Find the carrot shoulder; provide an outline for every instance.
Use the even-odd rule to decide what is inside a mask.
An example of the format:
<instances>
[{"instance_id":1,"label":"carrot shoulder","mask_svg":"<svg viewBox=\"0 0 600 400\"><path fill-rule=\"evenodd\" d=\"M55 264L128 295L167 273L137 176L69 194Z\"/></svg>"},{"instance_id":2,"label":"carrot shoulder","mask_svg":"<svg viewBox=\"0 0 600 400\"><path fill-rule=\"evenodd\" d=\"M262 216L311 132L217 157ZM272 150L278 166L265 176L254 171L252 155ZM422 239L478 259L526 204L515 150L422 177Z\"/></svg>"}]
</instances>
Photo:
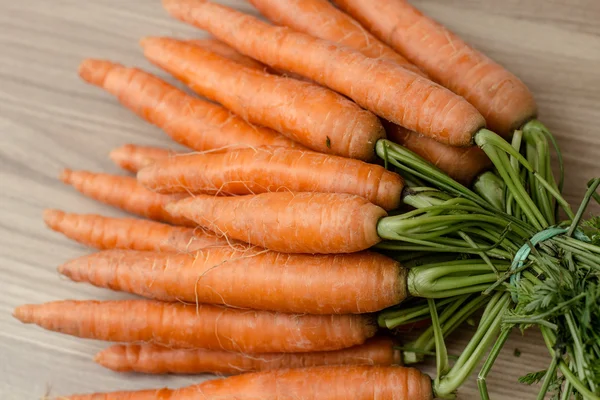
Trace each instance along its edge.
<instances>
[{"instance_id":1,"label":"carrot shoulder","mask_svg":"<svg viewBox=\"0 0 600 400\"><path fill-rule=\"evenodd\" d=\"M327 0L249 0L253 5L267 18L275 24L289 27L295 30L309 34L316 37L344 45L359 51L368 57L388 60L420 75L425 75L421 70L370 33L351 17L335 7Z\"/></svg>"},{"instance_id":2,"label":"carrot shoulder","mask_svg":"<svg viewBox=\"0 0 600 400\"><path fill-rule=\"evenodd\" d=\"M254 126L220 106L193 97L153 75L136 68L130 68L108 61L92 59L85 59L79 67L79 75L87 82L100 87L117 97L121 103L142 118L164 130L175 141L195 150L201 151L236 146L249 146L272 145L293 147L298 145L291 140L268 128Z\"/></svg>"},{"instance_id":3,"label":"carrot shoulder","mask_svg":"<svg viewBox=\"0 0 600 400\"><path fill-rule=\"evenodd\" d=\"M36 305L24 305L16 308L13 315L23 323L33 323L45 329L84 338L109 341L135 343L151 343L172 347L235 351L253 353L268 352L302 352L336 350L361 344L376 333L376 326L369 315L300 315L235 309L209 305L190 305L142 300L96 301L81 301L65 300Z\"/></svg>"},{"instance_id":4,"label":"carrot shoulder","mask_svg":"<svg viewBox=\"0 0 600 400\"><path fill-rule=\"evenodd\" d=\"M248 15L206 0L163 0L163 4L169 13L175 17L207 31L244 54L273 67L297 73L347 96L363 107L392 122L450 145L465 146L473 144L473 135L485 125L485 120L477 110L463 98L421 76L409 71L390 61L370 58L353 49L286 28L272 26Z\"/></svg>"},{"instance_id":5,"label":"carrot shoulder","mask_svg":"<svg viewBox=\"0 0 600 400\"><path fill-rule=\"evenodd\" d=\"M400 303L407 295L407 271L395 260L376 253L365 252L339 255L318 255L284 254L258 249L224 246L210 248L194 253L149 252L128 250L109 250L83 256L61 265L58 270L62 274L77 282L87 282L97 286L127 292L162 301L182 301L188 303L221 304L234 307L295 313L320 314L342 314L375 312Z\"/></svg>"},{"instance_id":6,"label":"carrot shoulder","mask_svg":"<svg viewBox=\"0 0 600 400\"><path fill-rule=\"evenodd\" d=\"M99 215L65 213L58 210L46 209L44 213L44 220L47 226L71 239L88 246L100 249L125 249L145 251L194 252L201 249L232 244L226 240L204 230L165 224L152 221L130 218L112 218Z\"/></svg>"},{"instance_id":7,"label":"carrot shoulder","mask_svg":"<svg viewBox=\"0 0 600 400\"><path fill-rule=\"evenodd\" d=\"M278 191L347 193L358 195L387 210L395 209L400 205L403 180L398 174L388 171L383 167L358 160L297 149L278 147L262 147L254 149L237 149L225 152L183 155L162 159L138 172L138 182L150 189L162 193L194 193L239 195Z\"/></svg>"},{"instance_id":8,"label":"carrot shoulder","mask_svg":"<svg viewBox=\"0 0 600 400\"><path fill-rule=\"evenodd\" d=\"M145 38L141 42L145 55L151 62L164 69L185 83L197 93L221 104L252 123L269 127L314 150L358 159L369 160L375 157L374 148L376 141L385 136L385 131L377 117L346 98L322 86L289 78L274 75L252 68L247 67L199 47L170 38Z\"/></svg>"},{"instance_id":9,"label":"carrot shoulder","mask_svg":"<svg viewBox=\"0 0 600 400\"><path fill-rule=\"evenodd\" d=\"M440 24L420 12L406 0L374 2L370 0L334 0L335 3L354 17L364 26L404 56L427 72L430 77L449 89L465 98L478 109L485 118L490 129L507 136L537 114L537 107L532 94L523 82L507 70L480 52L470 46L459 37Z\"/></svg>"},{"instance_id":10,"label":"carrot shoulder","mask_svg":"<svg viewBox=\"0 0 600 400\"><path fill-rule=\"evenodd\" d=\"M80 395L65 398L69 400L107 400L128 399L135 400L158 399L180 400L193 398L204 399L269 400L292 399L315 400L339 400L343 399L366 400L380 399L399 400L433 400L431 378L416 369L397 366L351 366L323 366L293 369L284 369L243 374L221 379L206 381L198 385L167 391L120 392L115 394Z\"/></svg>"},{"instance_id":11,"label":"carrot shoulder","mask_svg":"<svg viewBox=\"0 0 600 400\"><path fill-rule=\"evenodd\" d=\"M138 184L136 178L84 171L73 171L69 169L64 169L60 177L63 182L72 186L84 195L101 202L149 219L185 226L197 226L187 219L170 215L164 208L169 203L187 197L183 195L162 195L151 191Z\"/></svg>"},{"instance_id":12,"label":"carrot shoulder","mask_svg":"<svg viewBox=\"0 0 600 400\"><path fill-rule=\"evenodd\" d=\"M114 345L98 353L95 358L96 362L105 367L118 372L138 372L152 374L199 374L206 373L232 375L250 372L329 365L380 365L385 366L401 364L401 352L393 347L397 344L393 339L385 337L376 337L368 340L363 344L336 351L296 353L270 353L248 354L215 350L197 349L172 349L161 346L146 344L140 344Z\"/></svg>"},{"instance_id":13,"label":"carrot shoulder","mask_svg":"<svg viewBox=\"0 0 600 400\"><path fill-rule=\"evenodd\" d=\"M329 193L310 193L272 192L263 194L234 197L216 197L208 195L199 195L167 205L168 211L178 217L191 219L199 225L230 238L243 241L265 248L286 253L349 253L364 250L376 244L381 240L377 233L377 221L388 214L383 209L358 196L345 194Z\"/></svg>"},{"instance_id":14,"label":"carrot shoulder","mask_svg":"<svg viewBox=\"0 0 600 400\"><path fill-rule=\"evenodd\" d=\"M130 172L136 173L144 167L149 165L155 161L160 159L164 159L175 156L177 152L165 148L149 146L143 146L132 144L127 144L112 150L109 155L110 159L119 167Z\"/></svg>"}]
</instances>

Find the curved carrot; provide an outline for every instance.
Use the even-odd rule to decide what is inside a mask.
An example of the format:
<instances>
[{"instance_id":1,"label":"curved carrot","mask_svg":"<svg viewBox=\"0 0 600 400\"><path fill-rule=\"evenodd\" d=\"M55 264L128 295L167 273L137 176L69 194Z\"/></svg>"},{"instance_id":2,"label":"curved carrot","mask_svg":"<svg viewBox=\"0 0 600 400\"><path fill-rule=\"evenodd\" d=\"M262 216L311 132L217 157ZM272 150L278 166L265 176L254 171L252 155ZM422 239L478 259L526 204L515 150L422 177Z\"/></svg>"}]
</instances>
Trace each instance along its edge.
<instances>
[{"instance_id":1,"label":"curved carrot","mask_svg":"<svg viewBox=\"0 0 600 400\"><path fill-rule=\"evenodd\" d=\"M166 209L175 216L192 220L199 225L230 238L244 241L264 248L286 253L349 253L364 250L376 244L381 240L377 233L377 221L388 214L383 209L358 196L332 193L307 193L273 192L239 197L217 197L206 195L200 195L169 204Z\"/></svg>"},{"instance_id":2,"label":"curved carrot","mask_svg":"<svg viewBox=\"0 0 600 400\"><path fill-rule=\"evenodd\" d=\"M163 5L171 15L207 31L242 53L273 67L297 73L349 97L365 108L392 122L450 145L465 146L473 144L473 135L485 125L485 120L475 108L461 97L438 85L389 61L370 58L352 49L285 28L271 26L251 16L205 0L163 0Z\"/></svg>"},{"instance_id":3,"label":"curved carrot","mask_svg":"<svg viewBox=\"0 0 600 400\"><path fill-rule=\"evenodd\" d=\"M476 177L484 171L492 168L492 163L483 150L477 146L463 147L454 147L445 145L429 138L407 130L397 125L389 123L384 123L388 137L392 141L401 145L412 151L425 159L459 182L468 186L473 182Z\"/></svg>"},{"instance_id":4,"label":"curved carrot","mask_svg":"<svg viewBox=\"0 0 600 400\"><path fill-rule=\"evenodd\" d=\"M52 229L82 244L100 249L127 249L145 251L192 252L205 248L230 245L227 240L203 230L164 224L152 221L129 218L112 218L99 215L65 213L58 210L46 209L43 215L46 225Z\"/></svg>"},{"instance_id":5,"label":"curved carrot","mask_svg":"<svg viewBox=\"0 0 600 400\"><path fill-rule=\"evenodd\" d=\"M328 365L380 365L385 366L401 364L401 352L393 347L397 344L393 339L385 337L376 337L366 341L364 344L345 349L334 351L298 353L273 353L245 354L233 352L199 349L172 349L160 346L145 344L114 345L98 353L95 358L96 363L112 370L120 372L138 372L152 374L197 374L206 373L231 375L249 372Z\"/></svg>"},{"instance_id":6,"label":"curved carrot","mask_svg":"<svg viewBox=\"0 0 600 400\"><path fill-rule=\"evenodd\" d=\"M173 140L195 150L202 151L234 146L249 146L272 145L292 147L300 147L295 142L268 128L254 126L220 106L196 98L152 75L137 68L130 68L108 61L92 59L85 59L79 67L79 75L87 82L102 88L117 97L121 103L142 118L164 130Z\"/></svg>"},{"instance_id":7,"label":"curved carrot","mask_svg":"<svg viewBox=\"0 0 600 400\"><path fill-rule=\"evenodd\" d=\"M45 329L84 338L121 342L142 342L182 348L200 348L255 353L266 352L302 352L336 350L360 344L377 332L372 317L365 315L300 315L236 309L209 305L190 305L158 302L147 300L97 301L79 301L65 300L36 305L24 305L16 308L13 315L23 323L33 323Z\"/></svg>"},{"instance_id":8,"label":"curved carrot","mask_svg":"<svg viewBox=\"0 0 600 400\"><path fill-rule=\"evenodd\" d=\"M200 384L179 389L135 392L120 392L90 395L78 395L65 398L69 400L136 400L163 399L176 400L191 399L222 400L226 399L247 400L289 400L293 399L312 400L371 400L375 399L390 400L433 400L431 378L416 369L397 366L319 366L306 368L274 370L244 374L221 379L206 381Z\"/></svg>"},{"instance_id":9,"label":"curved carrot","mask_svg":"<svg viewBox=\"0 0 600 400\"><path fill-rule=\"evenodd\" d=\"M187 197L183 195L162 195L151 191L138 184L136 178L84 171L73 171L69 169L64 169L60 176L61 181L72 186L84 195L106 204L119 208L131 213L154 220L185 226L197 226L185 218L171 216L164 208L169 203Z\"/></svg>"},{"instance_id":10,"label":"curved carrot","mask_svg":"<svg viewBox=\"0 0 600 400\"><path fill-rule=\"evenodd\" d=\"M213 53L236 62L250 68L261 70L268 70L267 66L257 61L238 52L234 49L226 44L214 38L205 38L199 39L186 40L186 43L193 44Z\"/></svg>"},{"instance_id":11,"label":"curved carrot","mask_svg":"<svg viewBox=\"0 0 600 400\"><path fill-rule=\"evenodd\" d=\"M262 147L254 149L238 149L225 152L183 155L158 161L138 172L138 181L149 189L163 193L191 193L243 195L285 190L297 192L326 192L356 194L387 210L395 209L400 205L403 180L398 174L391 172L380 166L366 163L362 161L297 149L277 147Z\"/></svg>"},{"instance_id":12,"label":"curved carrot","mask_svg":"<svg viewBox=\"0 0 600 400\"><path fill-rule=\"evenodd\" d=\"M141 42L145 55L151 62L164 69L185 83L197 93L221 104L251 122L274 129L307 147L321 152L368 160L374 158L374 147L377 140L386 136L384 130L376 116L335 92L315 84L270 74L253 68L249 68L211 52L190 44L170 38L145 38Z\"/></svg>"},{"instance_id":13,"label":"curved carrot","mask_svg":"<svg viewBox=\"0 0 600 400\"><path fill-rule=\"evenodd\" d=\"M465 98L478 109L485 118L490 129L506 136L537 115L537 107L533 96L523 82L507 70L467 44L455 34L420 12L405 0L388 1L354 0L334 0L334 2L360 22L364 26L399 52L428 73L431 78Z\"/></svg>"},{"instance_id":14,"label":"curved carrot","mask_svg":"<svg viewBox=\"0 0 600 400\"><path fill-rule=\"evenodd\" d=\"M128 171L135 173L144 167L159 159L162 159L172 157L177 154L175 151L163 148L150 146L143 146L132 144L127 144L112 150L109 155L110 159L118 166Z\"/></svg>"},{"instance_id":15,"label":"curved carrot","mask_svg":"<svg viewBox=\"0 0 600 400\"><path fill-rule=\"evenodd\" d=\"M341 314L375 312L400 303L407 295L407 271L397 262L380 254L367 252L338 255L316 255L286 254L248 248L239 250L224 246L210 248L191 254L162 253L127 250L109 250L84 256L65 263L58 268L60 273L77 282L87 282L97 286L127 292L162 301L181 301L189 303L220 304L234 307L295 313L320 314Z\"/></svg>"},{"instance_id":16,"label":"curved carrot","mask_svg":"<svg viewBox=\"0 0 600 400\"><path fill-rule=\"evenodd\" d=\"M411 71L424 76L423 72L417 67L369 32L356 21L348 15L334 7L328 0L249 0L264 16L277 25L286 26L298 31L306 33L316 37L344 45L359 51L368 57L389 60Z\"/></svg>"}]
</instances>

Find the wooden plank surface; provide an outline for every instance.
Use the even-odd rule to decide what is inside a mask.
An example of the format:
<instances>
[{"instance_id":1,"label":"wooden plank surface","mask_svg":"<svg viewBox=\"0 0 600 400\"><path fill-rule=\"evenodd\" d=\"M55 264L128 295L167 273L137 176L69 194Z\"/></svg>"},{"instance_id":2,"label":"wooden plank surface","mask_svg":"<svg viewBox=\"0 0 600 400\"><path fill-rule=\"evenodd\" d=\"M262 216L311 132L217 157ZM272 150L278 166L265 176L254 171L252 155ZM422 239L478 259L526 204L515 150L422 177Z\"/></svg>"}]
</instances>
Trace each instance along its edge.
<instances>
[{"instance_id":1,"label":"wooden plank surface","mask_svg":"<svg viewBox=\"0 0 600 400\"><path fill-rule=\"evenodd\" d=\"M199 36L203 34L169 19L162 10L158 0L51 0L0 0L0 282L0 397L4 399L30 399L52 394L183 385L200 381L200 377L152 377L137 375L119 375L102 369L92 362L92 355L105 344L71 338L17 323L9 314L17 304L69 298L118 298L116 294L61 280L54 269L61 262L89 251L45 229L41 220L42 208L51 207L77 212L95 212L116 216L119 212L84 198L58 181L56 177L62 167L118 172L105 156L111 148L127 142L171 146L164 134L139 120L98 89L83 84L76 75L77 64L85 56L106 58L158 72L142 58L136 40L146 35ZM565 188L569 202L578 203L588 178L600 175L600 24L600 3L596 0L414 0L416 5L444 23L519 75L533 90L539 103L541 118L557 136L565 154L568 177ZM543 369L548 360L538 334L532 331L523 336L515 334L507 345L489 381L493 399L533 399L535 389L518 384L516 379L524 373ZM451 353L457 353L468 338L468 329L453 336ZM460 392L460 399L476 398L476 381L472 379ZM225 3L249 10L246 2L230 0ZM521 353L520 359L512 354L517 347Z\"/></svg>"}]
</instances>

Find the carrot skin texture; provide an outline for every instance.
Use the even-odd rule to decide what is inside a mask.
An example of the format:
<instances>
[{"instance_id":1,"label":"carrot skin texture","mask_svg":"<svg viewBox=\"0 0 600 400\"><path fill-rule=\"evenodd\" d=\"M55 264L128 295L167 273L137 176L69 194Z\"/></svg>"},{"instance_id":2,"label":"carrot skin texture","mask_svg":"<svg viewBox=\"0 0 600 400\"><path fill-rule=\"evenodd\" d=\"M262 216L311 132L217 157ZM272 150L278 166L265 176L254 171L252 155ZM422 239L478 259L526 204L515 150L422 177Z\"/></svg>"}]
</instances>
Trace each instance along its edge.
<instances>
[{"instance_id":1,"label":"carrot skin texture","mask_svg":"<svg viewBox=\"0 0 600 400\"><path fill-rule=\"evenodd\" d=\"M348 399L363 400L383 399L390 400L432 400L433 396L432 391L431 378L416 369L396 366L320 366L305 368L276 370L251 373L207 381L200 384L179 389L173 389L167 398L171 400L197 399L218 400L230 399L241 400L344 400ZM70 400L114 400L124 398L105 393L104 397L90 397L82 396L66 397ZM155 399L151 393L146 392L142 396L126 398L133 400Z\"/></svg>"},{"instance_id":2,"label":"carrot skin texture","mask_svg":"<svg viewBox=\"0 0 600 400\"><path fill-rule=\"evenodd\" d=\"M329 254L358 252L375 245L381 240L377 233L377 221L388 214L383 209L358 196L332 193L308 193L272 192L263 194L234 197L216 197L208 195L199 195L167 205L168 211L175 216L192 220L201 226L230 238L272 250L285 253L308 253Z\"/></svg>"},{"instance_id":3,"label":"carrot skin texture","mask_svg":"<svg viewBox=\"0 0 600 400\"><path fill-rule=\"evenodd\" d=\"M250 0L251 4L258 9L260 13L276 25L284 26L316 37L334 42L357 50L369 57L379 59L386 59L420 75L425 75L421 70L370 33L351 17L335 7L327 0Z\"/></svg>"},{"instance_id":4,"label":"carrot skin texture","mask_svg":"<svg viewBox=\"0 0 600 400\"><path fill-rule=\"evenodd\" d=\"M202 39L196 39L186 40L186 43L192 44L223 57L243 65L246 67L261 70L268 71L268 67L250 57L245 56L226 44L214 38L204 38Z\"/></svg>"},{"instance_id":5,"label":"carrot skin texture","mask_svg":"<svg viewBox=\"0 0 600 400\"><path fill-rule=\"evenodd\" d=\"M370 58L353 49L282 27L274 27L251 16L205 0L163 0L163 5L172 16L206 30L235 49L272 67L297 73L349 97L360 105L385 119L450 145L465 146L473 144L473 135L486 124L484 118L474 107L461 97L438 85L389 61Z\"/></svg>"},{"instance_id":6,"label":"carrot skin texture","mask_svg":"<svg viewBox=\"0 0 600 400\"><path fill-rule=\"evenodd\" d=\"M394 349L395 341L386 337L376 337L366 341L364 344L336 351L297 353L272 353L246 354L231 352L200 349L172 349L160 346L145 344L114 345L98 353L95 358L96 362L109 369L119 372L137 372L151 374L197 374L206 373L232 375L249 372L328 365L401 365L401 355L399 350Z\"/></svg>"},{"instance_id":7,"label":"carrot skin texture","mask_svg":"<svg viewBox=\"0 0 600 400\"><path fill-rule=\"evenodd\" d=\"M294 147L301 147L297 143L270 129L251 125L221 106L193 97L153 75L136 68L130 68L108 61L92 59L86 59L80 65L79 74L82 79L89 83L102 88L116 97L123 105L148 122L159 127L175 141L194 150L201 151L236 146L251 146L270 145Z\"/></svg>"},{"instance_id":8,"label":"carrot skin texture","mask_svg":"<svg viewBox=\"0 0 600 400\"><path fill-rule=\"evenodd\" d=\"M69 169L64 169L60 177L62 182L72 186L78 191L86 196L101 202L149 219L178 225L194 227L197 225L185 218L172 216L165 208L167 204L186 197L186 195L164 195L153 192L140 185L135 178L129 177L83 171L73 171Z\"/></svg>"},{"instance_id":9,"label":"carrot skin texture","mask_svg":"<svg viewBox=\"0 0 600 400\"><path fill-rule=\"evenodd\" d=\"M374 159L374 147L377 140L385 137L385 131L376 116L340 95L319 85L270 74L253 68L249 68L211 52L190 44L170 38L145 38L140 43L148 60L175 76L197 93L221 104L252 123L271 128L287 136L300 144L320 152L367 160Z\"/></svg>"},{"instance_id":10,"label":"carrot skin texture","mask_svg":"<svg viewBox=\"0 0 600 400\"><path fill-rule=\"evenodd\" d=\"M453 147L445 145L429 138L407 130L397 125L384 122L387 134L390 140L403 146L422 157L440 169L452 178L469 187L474 180L478 176L483 172L492 168L492 163L483 150L477 146L463 147Z\"/></svg>"},{"instance_id":11,"label":"carrot skin texture","mask_svg":"<svg viewBox=\"0 0 600 400\"><path fill-rule=\"evenodd\" d=\"M150 343L179 348L203 348L211 350L239 351L244 353L301 352L336 350L361 344L376 333L377 328L371 316L367 315L303 315L276 313L265 311L243 310L210 305L191 305L144 300L90 301L65 300L36 305L24 305L16 308L13 315L23 323L33 323L45 329L84 338L129 343Z\"/></svg>"},{"instance_id":12,"label":"carrot skin texture","mask_svg":"<svg viewBox=\"0 0 600 400\"><path fill-rule=\"evenodd\" d=\"M143 146L131 144L127 144L112 150L109 155L110 159L119 167L130 172L136 173L142 168L151 164L157 160L173 157L177 154L175 151L163 148L150 146Z\"/></svg>"},{"instance_id":13,"label":"carrot skin texture","mask_svg":"<svg viewBox=\"0 0 600 400\"><path fill-rule=\"evenodd\" d=\"M58 271L76 282L86 282L98 286L131 293L162 301L227 305L232 307L293 313L320 314L345 314L375 312L399 303L407 297L406 277L407 272L399 263L385 256L368 252L338 255L317 255L285 254L248 248L234 248L222 246L210 248L194 253L181 254L123 250L109 250L79 257L60 266Z\"/></svg>"},{"instance_id":14,"label":"carrot skin texture","mask_svg":"<svg viewBox=\"0 0 600 400\"><path fill-rule=\"evenodd\" d=\"M537 107L532 94L523 82L507 70L480 52L466 44L462 39L437 22L424 15L405 0L375 2L368 0L334 0L336 4L355 18L369 30L415 64L422 68L432 79L465 98L478 109L485 118L490 129L503 136L508 137L530 119L537 115Z\"/></svg>"},{"instance_id":15,"label":"carrot skin texture","mask_svg":"<svg viewBox=\"0 0 600 400\"><path fill-rule=\"evenodd\" d=\"M124 249L144 251L181 252L194 252L204 248L229 245L228 241L204 230L165 224L151 221L129 218L112 218L99 215L65 213L58 210L46 209L44 213L44 220L47 226L71 239L87 246L103 250L108 249Z\"/></svg>"},{"instance_id":16,"label":"carrot skin texture","mask_svg":"<svg viewBox=\"0 0 600 400\"><path fill-rule=\"evenodd\" d=\"M399 174L388 171L381 166L366 163L362 161L297 149L278 147L262 147L254 149L237 149L226 152L184 155L163 159L141 170L137 176L139 182L146 187L160 193L190 193L240 195L286 190L296 192L324 192L356 194L387 210L398 208L401 202L401 194L403 187L403 181Z\"/></svg>"}]
</instances>

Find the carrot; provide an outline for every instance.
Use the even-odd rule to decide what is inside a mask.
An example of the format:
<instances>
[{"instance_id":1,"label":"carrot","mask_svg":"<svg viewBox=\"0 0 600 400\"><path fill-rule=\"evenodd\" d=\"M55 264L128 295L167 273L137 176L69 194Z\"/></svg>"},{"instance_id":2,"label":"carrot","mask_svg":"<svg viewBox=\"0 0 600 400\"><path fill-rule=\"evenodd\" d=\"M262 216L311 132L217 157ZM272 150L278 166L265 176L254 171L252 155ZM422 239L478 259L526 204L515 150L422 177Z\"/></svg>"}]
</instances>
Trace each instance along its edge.
<instances>
[{"instance_id":1,"label":"carrot","mask_svg":"<svg viewBox=\"0 0 600 400\"><path fill-rule=\"evenodd\" d=\"M434 83L389 61L370 58L350 48L281 27L273 27L251 16L205 0L163 0L163 4L169 13L179 19L206 30L235 49L272 67L297 73L349 97L365 108L390 121L449 145L464 146L473 144L473 137L485 124L485 120L474 107L461 97Z\"/></svg>"},{"instance_id":2,"label":"carrot","mask_svg":"<svg viewBox=\"0 0 600 400\"><path fill-rule=\"evenodd\" d=\"M43 215L46 225L52 229L84 245L101 249L127 249L145 251L191 252L210 247L230 245L225 239L203 230L169 225L151 221L129 218L112 218L99 215L65 213L58 210L46 209Z\"/></svg>"},{"instance_id":3,"label":"carrot","mask_svg":"<svg viewBox=\"0 0 600 400\"><path fill-rule=\"evenodd\" d=\"M175 151L163 148L150 146L142 146L131 144L127 144L112 150L109 155L112 161L118 166L128 171L135 173L144 167L159 159L169 158L177 154Z\"/></svg>"},{"instance_id":4,"label":"carrot","mask_svg":"<svg viewBox=\"0 0 600 400\"><path fill-rule=\"evenodd\" d=\"M362 161L297 149L278 147L263 147L254 149L238 149L226 152L184 155L163 159L139 171L137 180L149 189L163 193L192 193L241 195L286 190L297 192L326 192L356 194L387 210L395 209L400 205L403 180L398 174L391 172L380 166L366 163Z\"/></svg>"},{"instance_id":5,"label":"carrot","mask_svg":"<svg viewBox=\"0 0 600 400\"><path fill-rule=\"evenodd\" d=\"M186 43L192 44L200 47L208 51L243 65L246 67L262 70L268 70L267 66L257 61L238 52L234 49L226 44L214 38L204 38L202 39L198 39L186 40Z\"/></svg>"},{"instance_id":6,"label":"carrot","mask_svg":"<svg viewBox=\"0 0 600 400\"><path fill-rule=\"evenodd\" d=\"M537 115L537 107L532 94L521 80L501 66L470 46L443 26L424 15L405 0L388 1L352 0L334 0L335 3L351 15L370 31L393 47L398 52L423 69L433 79L466 99L478 109L485 118L490 129L506 136Z\"/></svg>"},{"instance_id":7,"label":"carrot","mask_svg":"<svg viewBox=\"0 0 600 400\"><path fill-rule=\"evenodd\" d=\"M416 369L397 366L366 366L321 366L305 368L276 370L251 373L207 381L200 384L179 389L133 392L120 392L66 397L67 400L131 400L162 399L176 400L191 399L222 400L226 399L247 400L290 400L294 399L311 400L344 400L348 399L363 400L383 399L388 400L429 400L433 399L431 378Z\"/></svg>"},{"instance_id":8,"label":"carrot","mask_svg":"<svg viewBox=\"0 0 600 400\"><path fill-rule=\"evenodd\" d=\"M302 352L336 350L360 344L375 334L376 327L370 315L303 315L276 313L264 311L241 310L209 305L189 305L174 303L165 303L147 300L81 301L65 300L36 305L23 305L15 309L14 316L23 323L33 323L45 329L84 338L122 342L142 342L182 348L200 348L255 353L266 352Z\"/></svg>"},{"instance_id":9,"label":"carrot","mask_svg":"<svg viewBox=\"0 0 600 400\"><path fill-rule=\"evenodd\" d=\"M328 0L249 0L264 16L277 25L286 26L298 31L323 39L332 41L357 50L368 57L389 60L411 71L424 76L423 72L417 67L374 36L348 15L334 7Z\"/></svg>"},{"instance_id":10,"label":"carrot","mask_svg":"<svg viewBox=\"0 0 600 400\"><path fill-rule=\"evenodd\" d=\"M127 292L162 301L181 301L189 303L221 304L235 307L297 313L320 314L341 314L375 312L397 304L407 297L407 270L391 258L368 252L338 255L319 255L283 254L261 249L243 248L234 249L225 246L209 248L192 254L163 253L126 250L109 250L77 258L60 266L58 271L76 282L87 282L97 286Z\"/></svg>"},{"instance_id":11,"label":"carrot","mask_svg":"<svg viewBox=\"0 0 600 400\"><path fill-rule=\"evenodd\" d=\"M385 366L402 364L400 351L394 348L396 341L386 337L376 337L366 341L364 344L345 349L334 351L298 353L273 353L245 354L233 352L199 349L172 349L161 346L141 344L114 345L98 353L95 358L96 362L105 367L118 372L138 372L152 374L197 374L206 373L231 375L249 372L328 365L381 365Z\"/></svg>"},{"instance_id":12,"label":"carrot","mask_svg":"<svg viewBox=\"0 0 600 400\"><path fill-rule=\"evenodd\" d=\"M83 194L98 201L124 210L130 213L154 220L185 226L197 226L184 218L174 217L165 210L166 204L188 196L181 195L162 195L151 191L138 184L135 178L83 171L73 171L65 168L61 174L60 179L65 183L70 185Z\"/></svg>"},{"instance_id":13,"label":"carrot","mask_svg":"<svg viewBox=\"0 0 600 400\"><path fill-rule=\"evenodd\" d=\"M102 88L117 97L121 103L142 118L164 130L172 139L183 145L199 151L242 145L247 146L273 145L294 147L299 145L289 139L270 129L251 125L222 107L194 97L156 77L137 68L129 68L109 61L86 59L79 66L79 75L87 82Z\"/></svg>"},{"instance_id":14,"label":"carrot","mask_svg":"<svg viewBox=\"0 0 600 400\"><path fill-rule=\"evenodd\" d=\"M358 196L345 194L329 193L308 193L272 192L260 194L235 197L216 197L208 195L199 195L167 205L167 210L176 217L187 218L206 228L230 238L243 241L272 250L287 253L349 253L364 250L376 244L381 240L377 233L377 221L388 214L383 209Z\"/></svg>"},{"instance_id":15,"label":"carrot","mask_svg":"<svg viewBox=\"0 0 600 400\"><path fill-rule=\"evenodd\" d=\"M445 145L429 138L407 130L395 124L383 122L390 140L403 146L422 157L440 169L454 179L463 184L468 186L484 171L492 168L492 163L483 150L476 146L464 147L453 147Z\"/></svg>"},{"instance_id":16,"label":"carrot","mask_svg":"<svg viewBox=\"0 0 600 400\"><path fill-rule=\"evenodd\" d=\"M196 46L170 38L145 38L141 42L145 55L150 61L173 75L185 83L197 93L221 104L251 122L274 129L309 148L322 152L366 160L374 158L374 144L379 139L385 137L384 129L376 116L335 92L315 84L270 74L253 68L249 68Z\"/></svg>"}]
</instances>

